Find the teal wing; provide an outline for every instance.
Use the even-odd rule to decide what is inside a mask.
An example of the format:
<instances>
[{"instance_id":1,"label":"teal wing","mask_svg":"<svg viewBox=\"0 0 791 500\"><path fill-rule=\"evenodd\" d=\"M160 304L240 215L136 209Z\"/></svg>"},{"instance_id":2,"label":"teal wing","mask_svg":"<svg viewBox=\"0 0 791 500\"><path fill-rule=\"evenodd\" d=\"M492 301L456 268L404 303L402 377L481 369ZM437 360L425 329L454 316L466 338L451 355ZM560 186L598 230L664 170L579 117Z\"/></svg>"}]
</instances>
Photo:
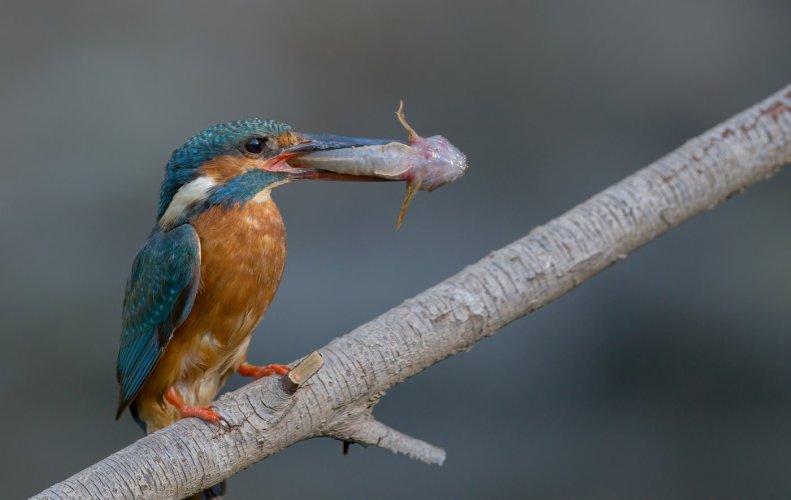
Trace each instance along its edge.
<instances>
[{"instance_id":1,"label":"teal wing","mask_svg":"<svg viewBox=\"0 0 791 500\"><path fill-rule=\"evenodd\" d=\"M136 257L127 285L123 308L123 324L117 364L117 377L120 387L120 395L116 419L135 397L152 372L175 330L187 317L192 307L200 282L200 243L194 228L187 223L165 233L154 231Z\"/></svg>"}]
</instances>

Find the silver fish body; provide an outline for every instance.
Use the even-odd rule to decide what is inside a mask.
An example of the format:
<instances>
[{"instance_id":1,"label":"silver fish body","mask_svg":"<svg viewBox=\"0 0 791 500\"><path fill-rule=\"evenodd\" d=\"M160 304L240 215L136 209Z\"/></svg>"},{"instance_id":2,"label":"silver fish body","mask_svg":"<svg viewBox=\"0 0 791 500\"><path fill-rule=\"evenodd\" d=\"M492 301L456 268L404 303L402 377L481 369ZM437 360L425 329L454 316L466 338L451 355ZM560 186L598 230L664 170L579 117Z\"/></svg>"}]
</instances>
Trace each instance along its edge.
<instances>
[{"instance_id":1,"label":"silver fish body","mask_svg":"<svg viewBox=\"0 0 791 500\"><path fill-rule=\"evenodd\" d=\"M468 168L466 156L442 136L437 135L427 138L416 138L409 144L398 142L392 142L382 145L361 146L352 148L324 150L314 152L289 161L298 168L304 162L312 167L340 174L375 177L387 180L404 180L421 190L430 191L456 180L465 174Z\"/></svg>"}]
</instances>

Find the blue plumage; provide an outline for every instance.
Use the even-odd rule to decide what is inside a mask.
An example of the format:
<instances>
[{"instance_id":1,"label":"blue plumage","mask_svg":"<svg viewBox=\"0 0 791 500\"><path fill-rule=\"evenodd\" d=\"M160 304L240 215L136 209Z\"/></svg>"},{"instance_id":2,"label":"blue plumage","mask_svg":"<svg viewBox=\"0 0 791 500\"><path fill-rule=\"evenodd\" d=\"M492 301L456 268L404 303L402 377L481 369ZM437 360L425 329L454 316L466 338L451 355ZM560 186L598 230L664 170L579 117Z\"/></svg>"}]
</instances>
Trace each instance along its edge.
<instances>
[{"instance_id":1,"label":"blue plumage","mask_svg":"<svg viewBox=\"0 0 791 500\"><path fill-rule=\"evenodd\" d=\"M160 201L158 219L162 216L180 187L194 179L201 164L213 158L228 154L238 154L237 146L242 142L245 137L256 135L276 135L291 129L290 126L276 121L253 118L215 125L194 136L173 152L166 168L166 175L160 191Z\"/></svg>"},{"instance_id":2,"label":"blue plumage","mask_svg":"<svg viewBox=\"0 0 791 500\"><path fill-rule=\"evenodd\" d=\"M227 206L240 205L251 199L263 190L276 182L287 179L287 174L280 172L271 172L264 170L251 170L219 187L211 194L207 200L207 205L209 206L221 204Z\"/></svg>"},{"instance_id":3,"label":"blue plumage","mask_svg":"<svg viewBox=\"0 0 791 500\"><path fill-rule=\"evenodd\" d=\"M187 223L165 233L154 231L136 257L127 286L123 309L123 325L120 350L118 355L117 376L121 390L117 417L135 396L151 373L174 331L186 318L192 307L200 279L200 243L194 228Z\"/></svg>"},{"instance_id":4,"label":"blue plumage","mask_svg":"<svg viewBox=\"0 0 791 500\"><path fill-rule=\"evenodd\" d=\"M244 203L272 183L285 178L286 174L257 170L244 174L216 188L204 202L193 207L178 221L176 227L167 231L155 230L137 256L127 286L123 310L123 327L118 361L117 376L121 389L118 414L133 400L155 367L174 331L188 316L198 289L200 269L200 245L197 234L191 225L182 223L212 205L231 205ZM180 188L197 177L200 165L222 155L241 155L240 146L248 137L276 135L291 129L288 125L273 121L253 118L216 125L191 138L174 151L166 167L166 174L161 188L158 219L162 217Z\"/></svg>"},{"instance_id":5,"label":"blue plumage","mask_svg":"<svg viewBox=\"0 0 791 500\"><path fill-rule=\"evenodd\" d=\"M277 364L258 366L247 363L247 348L252 332L267 309L281 280L286 253L285 232L280 214L269 196L255 196L287 181L299 179L339 180L359 175L363 181L375 179L358 171L359 159L355 159L355 148L370 146L390 144L389 140L295 133L287 124L267 120L249 119L216 125L194 136L172 153L160 191L157 225L135 259L126 290L117 372L120 394L116 419L128 405L134 419L149 433L168 426L180 418L196 417L216 425L222 422L222 417L209 405L232 372L255 378L289 373L289 366ZM339 171L324 169L320 158L310 158L312 152L347 149L348 166L332 163ZM204 498L223 496L224 483L203 491ZM299 159L299 166L287 163Z\"/></svg>"}]
</instances>

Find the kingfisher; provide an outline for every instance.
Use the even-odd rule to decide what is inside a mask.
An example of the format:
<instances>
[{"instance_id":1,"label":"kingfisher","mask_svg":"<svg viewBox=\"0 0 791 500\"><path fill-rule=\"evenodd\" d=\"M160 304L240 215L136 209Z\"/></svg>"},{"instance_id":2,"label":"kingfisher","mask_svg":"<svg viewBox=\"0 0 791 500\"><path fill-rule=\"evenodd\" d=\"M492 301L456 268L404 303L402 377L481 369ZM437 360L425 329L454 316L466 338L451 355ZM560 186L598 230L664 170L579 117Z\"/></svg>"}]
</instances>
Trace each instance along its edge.
<instances>
[{"instance_id":1,"label":"kingfisher","mask_svg":"<svg viewBox=\"0 0 791 500\"><path fill-rule=\"evenodd\" d=\"M289 367L281 364L253 365L246 357L252 333L266 312L278 288L284 268L287 249L284 223L271 195L273 188L298 180L384 180L371 175L359 175L354 168L355 152L370 149L363 147L401 142L391 140L297 133L287 124L269 120L247 119L216 125L194 136L172 153L162 182L156 224L134 260L126 288L122 314L122 330L117 363L117 378L120 388L116 420L128 406L133 417L148 434L186 417L196 417L215 425L223 422L219 414L209 406L232 373L255 378L288 374ZM310 154L346 149L350 174L335 162L334 171L322 170L318 153L315 167Z\"/></svg>"}]
</instances>

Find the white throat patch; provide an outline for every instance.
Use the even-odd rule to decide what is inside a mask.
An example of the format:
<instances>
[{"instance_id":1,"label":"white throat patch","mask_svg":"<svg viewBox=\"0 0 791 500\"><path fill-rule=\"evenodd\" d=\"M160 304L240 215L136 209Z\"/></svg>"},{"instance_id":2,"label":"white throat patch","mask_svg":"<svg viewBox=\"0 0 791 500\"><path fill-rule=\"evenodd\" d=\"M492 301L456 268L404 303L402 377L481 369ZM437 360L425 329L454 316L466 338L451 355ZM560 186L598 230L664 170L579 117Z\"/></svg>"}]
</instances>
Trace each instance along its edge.
<instances>
[{"instance_id":1,"label":"white throat patch","mask_svg":"<svg viewBox=\"0 0 791 500\"><path fill-rule=\"evenodd\" d=\"M218 184L209 176L201 176L182 186L174 196L165 212L159 220L159 225L164 228L169 226L181 218L192 204L206 199L211 189Z\"/></svg>"}]
</instances>

